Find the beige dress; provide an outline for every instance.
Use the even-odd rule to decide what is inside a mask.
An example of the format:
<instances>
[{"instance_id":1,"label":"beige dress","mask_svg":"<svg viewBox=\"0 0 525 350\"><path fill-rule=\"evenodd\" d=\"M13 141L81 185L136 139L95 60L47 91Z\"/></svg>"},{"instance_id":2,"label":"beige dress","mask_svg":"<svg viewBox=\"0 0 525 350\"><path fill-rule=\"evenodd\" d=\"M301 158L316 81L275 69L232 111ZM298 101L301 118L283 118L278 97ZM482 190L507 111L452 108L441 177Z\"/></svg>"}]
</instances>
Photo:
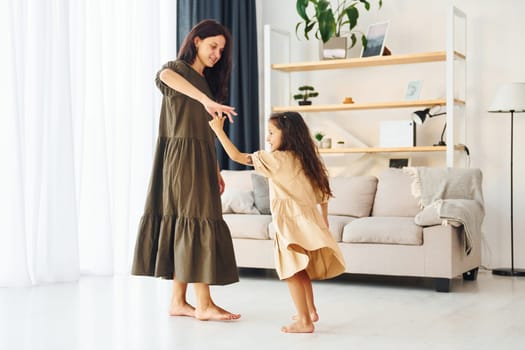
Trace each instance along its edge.
<instances>
[{"instance_id":1,"label":"beige dress","mask_svg":"<svg viewBox=\"0 0 525 350\"><path fill-rule=\"evenodd\" d=\"M273 152L259 151L252 155L253 163L257 172L270 179L269 183L272 219L277 232L274 243L275 251L275 266L280 279L285 279L304 269L311 279L325 279L335 277L345 271L345 262L340 250L324 221L318 206L321 201L321 194L313 188L303 171L300 161L289 151L277 151Z\"/></svg>"}]
</instances>

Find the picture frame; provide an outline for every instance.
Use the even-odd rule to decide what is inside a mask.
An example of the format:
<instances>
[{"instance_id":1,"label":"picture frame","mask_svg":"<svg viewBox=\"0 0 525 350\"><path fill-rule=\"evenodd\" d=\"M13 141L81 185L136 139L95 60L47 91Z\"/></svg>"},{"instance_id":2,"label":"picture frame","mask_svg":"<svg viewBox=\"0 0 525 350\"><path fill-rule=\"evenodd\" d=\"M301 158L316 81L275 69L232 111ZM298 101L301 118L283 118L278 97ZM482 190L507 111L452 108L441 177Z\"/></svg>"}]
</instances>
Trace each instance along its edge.
<instances>
[{"instance_id":1,"label":"picture frame","mask_svg":"<svg viewBox=\"0 0 525 350\"><path fill-rule=\"evenodd\" d=\"M362 47L361 57L379 56L383 55L387 33L388 31L389 21L384 21L369 25L366 36L367 42L366 48Z\"/></svg>"},{"instance_id":2,"label":"picture frame","mask_svg":"<svg viewBox=\"0 0 525 350\"><path fill-rule=\"evenodd\" d=\"M389 160L389 164L388 164L390 168L400 168L407 167L411 166L411 159L409 158L390 158Z\"/></svg>"},{"instance_id":3,"label":"picture frame","mask_svg":"<svg viewBox=\"0 0 525 350\"><path fill-rule=\"evenodd\" d=\"M422 81L420 80L409 81L407 88L405 96L405 100L410 101L418 100L420 95L422 85Z\"/></svg>"}]
</instances>

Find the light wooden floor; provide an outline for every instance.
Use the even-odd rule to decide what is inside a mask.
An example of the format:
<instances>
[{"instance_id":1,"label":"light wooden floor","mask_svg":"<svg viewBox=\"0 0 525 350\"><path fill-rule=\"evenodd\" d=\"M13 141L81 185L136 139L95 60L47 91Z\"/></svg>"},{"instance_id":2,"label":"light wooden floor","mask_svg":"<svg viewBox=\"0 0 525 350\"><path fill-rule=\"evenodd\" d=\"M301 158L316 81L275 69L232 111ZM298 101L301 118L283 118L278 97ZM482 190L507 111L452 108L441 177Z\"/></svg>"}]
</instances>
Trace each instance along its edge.
<instances>
[{"instance_id":1,"label":"light wooden floor","mask_svg":"<svg viewBox=\"0 0 525 350\"><path fill-rule=\"evenodd\" d=\"M314 282L314 288L321 320L316 324L315 334L284 334L279 331L281 325L287 324L294 311L285 283L277 280L272 272L266 273L243 269L240 283L223 287L213 287L212 292L218 304L242 315L241 321L227 323L198 321L188 318L177 318L166 316L171 289L170 281L140 277L84 277L78 283L58 284L28 288L0 288L0 350L29 349L97 349L268 349L419 349L525 349L525 278L493 276L489 271L480 271L476 282L465 282L460 279L454 280L451 293L437 293L426 280L402 278L376 278L368 276L345 276L332 281ZM190 300L194 300L191 289Z\"/></svg>"}]
</instances>

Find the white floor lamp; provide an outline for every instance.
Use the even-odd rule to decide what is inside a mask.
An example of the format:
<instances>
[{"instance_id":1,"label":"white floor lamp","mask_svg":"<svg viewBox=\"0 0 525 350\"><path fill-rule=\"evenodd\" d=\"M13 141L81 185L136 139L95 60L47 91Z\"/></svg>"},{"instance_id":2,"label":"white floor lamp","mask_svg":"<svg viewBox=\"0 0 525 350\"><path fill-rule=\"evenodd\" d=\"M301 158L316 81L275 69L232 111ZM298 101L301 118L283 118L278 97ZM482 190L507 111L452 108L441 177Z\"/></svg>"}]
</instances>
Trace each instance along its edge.
<instances>
[{"instance_id":1,"label":"white floor lamp","mask_svg":"<svg viewBox=\"0 0 525 350\"><path fill-rule=\"evenodd\" d=\"M509 83L501 86L490 107L489 108L489 112L502 113L510 113L511 119L510 143L511 147L510 160L510 182L511 186L510 191L510 197L511 205L510 210L511 244L511 268L497 268L492 270L492 273L496 275L511 276L525 276L525 269L514 269L514 248L513 225L513 123L514 113L520 113L525 112L525 83L521 82L517 83Z\"/></svg>"}]
</instances>

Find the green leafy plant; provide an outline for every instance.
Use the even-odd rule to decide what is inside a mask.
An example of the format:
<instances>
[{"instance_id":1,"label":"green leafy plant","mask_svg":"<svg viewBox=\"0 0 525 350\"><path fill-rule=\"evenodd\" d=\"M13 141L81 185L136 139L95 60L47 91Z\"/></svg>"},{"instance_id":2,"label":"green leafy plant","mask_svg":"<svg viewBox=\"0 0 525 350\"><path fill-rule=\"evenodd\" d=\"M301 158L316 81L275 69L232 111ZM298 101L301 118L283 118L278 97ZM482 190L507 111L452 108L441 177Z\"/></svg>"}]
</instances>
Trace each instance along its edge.
<instances>
[{"instance_id":1,"label":"green leafy plant","mask_svg":"<svg viewBox=\"0 0 525 350\"><path fill-rule=\"evenodd\" d=\"M314 87L308 85L304 85L300 87L297 89L301 92L300 93L293 95L294 100L299 100L299 104L302 105L311 104L311 101L309 101L309 98L318 97L319 93L315 91Z\"/></svg>"},{"instance_id":2,"label":"green leafy plant","mask_svg":"<svg viewBox=\"0 0 525 350\"><path fill-rule=\"evenodd\" d=\"M324 135L324 133L323 133L319 131L314 134L314 138L319 142L323 139Z\"/></svg>"},{"instance_id":3,"label":"green leafy plant","mask_svg":"<svg viewBox=\"0 0 525 350\"><path fill-rule=\"evenodd\" d=\"M351 41L350 49L355 45L357 38L355 32L353 31L357 24L359 16L358 4L362 4L366 11L370 11L370 1L366 0L337 1L337 6L334 10L329 0L297 0L296 5L296 10L302 21L298 22L296 26L296 35L298 35L299 28L303 25L305 30L302 33L307 40L309 40L309 33L313 30L317 39L321 39L325 43L333 37L340 37L344 29L348 27L348 31ZM361 41L364 47L366 47L367 41L365 34L361 33ZM310 8L309 4L313 9L314 13L311 17L307 12ZM382 6L382 0L378 0L380 9Z\"/></svg>"}]
</instances>

